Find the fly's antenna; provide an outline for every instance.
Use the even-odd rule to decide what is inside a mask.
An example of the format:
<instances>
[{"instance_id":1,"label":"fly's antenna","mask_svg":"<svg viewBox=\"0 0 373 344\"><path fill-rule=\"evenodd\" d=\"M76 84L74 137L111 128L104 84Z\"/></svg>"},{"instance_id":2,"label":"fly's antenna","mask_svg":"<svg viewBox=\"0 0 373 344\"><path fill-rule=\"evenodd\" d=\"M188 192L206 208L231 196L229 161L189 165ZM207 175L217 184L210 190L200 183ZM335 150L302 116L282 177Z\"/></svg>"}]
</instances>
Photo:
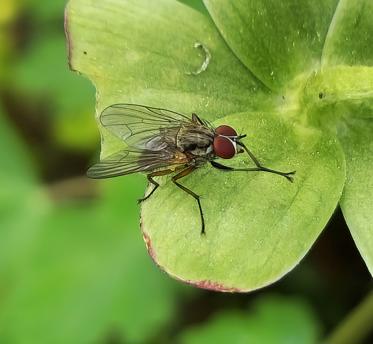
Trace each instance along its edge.
<instances>
[{"instance_id":1,"label":"fly's antenna","mask_svg":"<svg viewBox=\"0 0 373 344\"><path fill-rule=\"evenodd\" d=\"M248 134L244 134L242 135L238 135L235 139L236 141L246 137L247 135Z\"/></svg>"}]
</instances>

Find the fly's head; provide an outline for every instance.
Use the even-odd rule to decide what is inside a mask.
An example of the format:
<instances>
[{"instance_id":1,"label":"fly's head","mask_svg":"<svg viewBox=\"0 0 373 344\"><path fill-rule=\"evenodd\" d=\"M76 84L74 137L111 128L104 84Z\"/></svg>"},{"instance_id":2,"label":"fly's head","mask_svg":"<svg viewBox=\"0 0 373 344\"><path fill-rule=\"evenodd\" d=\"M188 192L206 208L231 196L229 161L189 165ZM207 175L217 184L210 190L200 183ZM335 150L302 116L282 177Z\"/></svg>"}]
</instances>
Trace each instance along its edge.
<instances>
[{"instance_id":1,"label":"fly's head","mask_svg":"<svg viewBox=\"0 0 373 344\"><path fill-rule=\"evenodd\" d=\"M237 154L243 152L242 146L239 140L247 136L245 135L238 135L235 129L227 125L222 125L215 129L215 134L213 143L213 147L215 155L221 158L225 159L229 159L233 158Z\"/></svg>"}]
</instances>

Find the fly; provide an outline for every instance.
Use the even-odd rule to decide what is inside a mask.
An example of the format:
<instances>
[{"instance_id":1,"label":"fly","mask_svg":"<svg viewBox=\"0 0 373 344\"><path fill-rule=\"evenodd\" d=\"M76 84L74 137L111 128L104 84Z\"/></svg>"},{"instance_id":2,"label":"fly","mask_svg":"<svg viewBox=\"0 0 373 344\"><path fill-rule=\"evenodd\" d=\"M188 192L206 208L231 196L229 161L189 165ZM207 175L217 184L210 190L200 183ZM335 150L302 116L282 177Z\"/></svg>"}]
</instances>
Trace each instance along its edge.
<instances>
[{"instance_id":1,"label":"fly","mask_svg":"<svg viewBox=\"0 0 373 344\"><path fill-rule=\"evenodd\" d=\"M227 125L222 125L215 128L212 124L193 113L191 117L169 110L147 106L132 104L115 104L106 108L101 114L99 119L103 127L122 140L127 144L128 148L109 156L90 168L87 173L88 177L97 179L114 177L141 172L147 174L147 179L154 187L144 198L137 200L140 203L150 198L160 185L153 179L155 177L173 174L171 180L179 188L194 198L197 202L201 220L201 234L205 234L205 222L199 195L181 184L180 180L208 162L213 167L226 172L239 171L261 171L279 175L292 182L295 172L282 172L264 167L242 141L247 135L238 135L235 129ZM246 152L256 167L248 168L236 168L228 166L216 161L218 158L229 159L242 152Z\"/></svg>"}]
</instances>

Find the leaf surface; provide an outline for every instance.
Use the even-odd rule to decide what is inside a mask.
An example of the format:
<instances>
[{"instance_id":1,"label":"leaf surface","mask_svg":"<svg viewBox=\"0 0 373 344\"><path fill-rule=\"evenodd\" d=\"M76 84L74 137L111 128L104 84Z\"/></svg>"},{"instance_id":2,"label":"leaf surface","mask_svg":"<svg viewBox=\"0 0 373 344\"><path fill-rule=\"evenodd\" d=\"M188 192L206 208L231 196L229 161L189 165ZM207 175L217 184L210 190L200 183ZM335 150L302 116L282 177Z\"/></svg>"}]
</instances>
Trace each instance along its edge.
<instances>
[{"instance_id":1,"label":"leaf surface","mask_svg":"<svg viewBox=\"0 0 373 344\"><path fill-rule=\"evenodd\" d=\"M280 176L262 172L225 172L204 166L180 182L200 196L206 222L206 236L200 236L201 222L196 201L192 197L176 187L167 177L161 178L162 186L142 207L142 227L149 252L159 266L175 277L207 289L234 291L249 291L272 283L294 267L310 248L331 216L340 197L345 177L343 153L337 141L322 135L320 131L308 129L282 121L275 115L257 113L230 115L218 122L242 129L242 133L248 134L247 144L264 166L286 172L296 170L294 184ZM243 167L254 167L248 156L241 155L231 160L228 165Z\"/></svg>"},{"instance_id":2,"label":"leaf surface","mask_svg":"<svg viewBox=\"0 0 373 344\"><path fill-rule=\"evenodd\" d=\"M302 1L294 0L281 1L275 0L264 1L248 0L240 0L228 2L223 0L203 0L206 6L218 28L227 43L242 62L252 72L266 85L273 90L281 90L294 78L303 73L308 73L319 68L324 43L338 0L306 0Z\"/></svg>"}]
</instances>

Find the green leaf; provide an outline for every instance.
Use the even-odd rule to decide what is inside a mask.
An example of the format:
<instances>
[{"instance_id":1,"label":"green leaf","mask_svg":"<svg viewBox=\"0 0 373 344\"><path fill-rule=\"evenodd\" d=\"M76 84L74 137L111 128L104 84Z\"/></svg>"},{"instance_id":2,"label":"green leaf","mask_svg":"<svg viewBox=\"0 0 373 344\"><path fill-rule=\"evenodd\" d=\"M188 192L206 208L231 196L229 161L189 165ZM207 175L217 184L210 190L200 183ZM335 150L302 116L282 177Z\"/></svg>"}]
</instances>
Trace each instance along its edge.
<instances>
[{"instance_id":1,"label":"green leaf","mask_svg":"<svg viewBox=\"0 0 373 344\"><path fill-rule=\"evenodd\" d=\"M230 113L252 109L267 108L269 100L263 100L264 91L262 87L233 54L224 42L208 17L176 1L161 0L157 2L126 0L101 1L93 4L90 0L71 0L67 8L67 28L70 51L70 63L72 68L88 76L96 86L98 94L98 114L105 107L115 103L135 103L170 108L182 112L197 112L206 119L212 120ZM197 75L190 74L201 67L206 58L206 54L201 47L193 47L198 41L212 54L206 70ZM109 154L104 150L111 145L112 138L103 131L106 144L103 148L103 155Z\"/></svg>"},{"instance_id":2,"label":"green leaf","mask_svg":"<svg viewBox=\"0 0 373 344\"><path fill-rule=\"evenodd\" d=\"M327 113L333 112L335 117L339 119L338 132L346 157L346 168L347 179L341 202L341 207L345 218L355 242L371 273L373 273L373 243L372 239L373 233L373 199L372 195L373 181L371 170L373 165L372 155L373 149L373 141L372 137L373 127L373 71L371 67L373 63L373 23L372 19L373 5L371 0L351 1L341 0L337 9L325 43L322 63L325 76L315 77L324 80L320 84L324 89L329 88L325 95L330 95L329 100L323 99L326 106L325 111L319 112L318 118L322 119Z\"/></svg>"},{"instance_id":3,"label":"green leaf","mask_svg":"<svg viewBox=\"0 0 373 344\"><path fill-rule=\"evenodd\" d=\"M144 249L138 223L137 206L135 201L143 187L143 182L137 175L124 180L117 180L104 183L103 202L89 205L75 204L56 208L45 220L33 242L33 248L26 263L13 272L17 276L16 287L12 288L0 311L1 326L0 331L0 341L10 343L101 343L114 334L126 342L134 343L145 342L151 337L174 316L176 297L182 289L179 284L171 280L157 270ZM125 190L127 196L123 197L121 190Z\"/></svg>"},{"instance_id":4,"label":"green leaf","mask_svg":"<svg viewBox=\"0 0 373 344\"><path fill-rule=\"evenodd\" d=\"M229 2L222 0L203 0L213 19L227 43L247 68L251 71L268 87L275 90L280 90L285 87L287 82L299 75L319 68L321 55L325 38L337 4L338 0L306 0L302 1L294 0L281 1L275 0L265 1L247 0L237 0Z\"/></svg>"},{"instance_id":5,"label":"green leaf","mask_svg":"<svg viewBox=\"0 0 373 344\"><path fill-rule=\"evenodd\" d=\"M314 314L308 305L300 300L293 298L287 298L276 296L265 296L258 299L248 312L238 311L223 312L215 316L208 323L201 326L196 326L186 330L181 336L181 344L240 343L291 344L313 344L319 342L319 325Z\"/></svg>"},{"instance_id":6,"label":"green leaf","mask_svg":"<svg viewBox=\"0 0 373 344\"><path fill-rule=\"evenodd\" d=\"M336 65L340 64L355 65L365 65L372 66L373 62L373 23L372 19L373 7L373 2L369 0L350 1L346 0L340 0L331 26L326 40L322 58L323 65Z\"/></svg>"},{"instance_id":7,"label":"green leaf","mask_svg":"<svg viewBox=\"0 0 373 344\"><path fill-rule=\"evenodd\" d=\"M309 79L304 94L304 103L309 105L310 113L308 117L311 122L321 127L327 123L328 128L337 132L343 148L346 161L346 172L347 178L340 204L345 218L355 242L369 270L373 274L373 240L373 199L372 194L373 180L371 171L373 166L373 140L372 136L373 130L373 68L362 66L337 66L324 68L322 72ZM318 99L317 90L321 91L322 97Z\"/></svg>"},{"instance_id":8,"label":"green leaf","mask_svg":"<svg viewBox=\"0 0 373 344\"><path fill-rule=\"evenodd\" d=\"M358 118L373 118L373 68L365 66L350 66L343 65L324 68L319 72L314 74L308 78L302 93L302 103L303 107L307 112L307 121L318 127L336 132L339 121L345 117Z\"/></svg>"},{"instance_id":9,"label":"green leaf","mask_svg":"<svg viewBox=\"0 0 373 344\"><path fill-rule=\"evenodd\" d=\"M210 289L234 291L247 291L262 287L275 281L292 269L307 252L333 213L341 194L345 176L343 154L336 139L324 136L320 131L304 128L278 119L278 115L255 113L243 113L225 118L218 123L225 123L239 129L248 135L247 143L264 165L282 171L297 170L294 184L289 183L284 177L261 172L243 172L225 173L208 166L201 168L183 180L182 184L202 196L201 200L206 222L206 236L200 235L201 225L197 205L194 199L179 189L167 178L161 178L162 186L142 207L142 227L149 251L158 265L173 276L193 284ZM246 156L241 156L232 162L235 166L249 167L253 165Z\"/></svg>"},{"instance_id":10,"label":"green leaf","mask_svg":"<svg viewBox=\"0 0 373 344\"><path fill-rule=\"evenodd\" d=\"M373 275L373 200L372 194L373 186L373 177L372 173L373 167L373 141L372 137L373 129L373 118L354 118L346 117L339 127L339 137L346 155L347 179L340 204L345 218L355 242L371 274Z\"/></svg>"},{"instance_id":11,"label":"green leaf","mask_svg":"<svg viewBox=\"0 0 373 344\"><path fill-rule=\"evenodd\" d=\"M370 5L349 5L344 1L331 0L322 2L269 2L258 1L227 3L205 0L206 4L220 32L233 52L227 46L208 17L176 1L163 0L150 5L144 0L139 2L114 0L93 5L90 0L71 0L67 8L66 24L71 67L91 78L98 90L97 115L108 105L124 102L163 107L188 114L194 112L211 121L221 118L228 114L242 112L234 120L239 130L243 127L248 131L257 128L266 142L252 143L256 152L266 153L268 163L288 162L299 170L295 185L276 184L277 193L265 199L262 190L272 191L272 176L256 177L260 182L251 183L253 177L233 176L226 177L233 190L234 202L226 197L224 188L217 188L222 182L216 171L201 169L185 181L200 193L213 192L208 200L203 198L211 228L218 229L216 239L206 239L206 245L199 236L199 219L193 199L180 195L170 182L143 207L143 225L151 254L156 255L156 261L173 275L196 284L217 289L251 290L274 281L294 266L308 250L329 218L339 197L344 181L344 155L334 138L337 125L345 116L371 118L372 70L360 64L370 62L367 32L371 31L364 8L370 11ZM344 37L342 26L351 27L351 21L356 24L348 39L359 41L357 30L363 32L363 39L354 45L354 60L339 51ZM121 149L125 144L100 127L103 137L102 158ZM180 201L185 202L173 220L168 218ZM274 90L281 90L282 97L269 93L265 85ZM255 195L246 202L240 202L243 193ZM248 237L241 238L252 223L254 228ZM264 204L280 204L277 208L270 206L263 208L256 197ZM308 183L304 182L307 168L311 170ZM265 130L258 125L263 120L267 124ZM288 147L279 138L294 144ZM234 204L227 217L224 212ZM328 205L322 208L320 199ZM165 211L159 213L160 203ZM288 227L285 221L294 221ZM350 8L356 19L349 15ZM224 242L230 234L228 245ZM246 250L238 245L243 242ZM279 239L284 230L283 241ZM285 203L292 204L289 210ZM320 70L322 57L324 65Z\"/></svg>"},{"instance_id":12,"label":"green leaf","mask_svg":"<svg viewBox=\"0 0 373 344\"><path fill-rule=\"evenodd\" d=\"M204 5L202 0L177 0L199 11L204 14L207 14L208 16L208 13L205 6Z\"/></svg>"},{"instance_id":13,"label":"green leaf","mask_svg":"<svg viewBox=\"0 0 373 344\"><path fill-rule=\"evenodd\" d=\"M325 66L320 73L316 73L308 79L302 98L303 103L308 112L307 117L308 122L326 130L337 132L342 144L347 165L346 170L347 179L344 189L344 195L340 203L345 218L355 242L371 273L373 273L373 264L372 237L373 231L372 222L373 207L372 186L373 180L371 172L372 164L373 102L373 68L365 66L349 66L345 65Z\"/></svg>"}]
</instances>

